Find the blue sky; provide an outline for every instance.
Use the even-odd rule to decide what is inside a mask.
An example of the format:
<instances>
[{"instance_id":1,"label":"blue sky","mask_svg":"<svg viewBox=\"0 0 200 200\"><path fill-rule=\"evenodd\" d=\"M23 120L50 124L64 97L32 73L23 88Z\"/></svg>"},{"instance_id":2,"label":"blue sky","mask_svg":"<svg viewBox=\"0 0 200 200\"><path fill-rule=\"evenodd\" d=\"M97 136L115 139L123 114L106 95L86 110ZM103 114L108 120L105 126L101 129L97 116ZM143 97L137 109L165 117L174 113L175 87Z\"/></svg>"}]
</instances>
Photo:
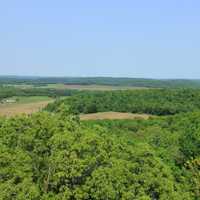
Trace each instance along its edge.
<instances>
[{"instance_id":1,"label":"blue sky","mask_svg":"<svg viewBox=\"0 0 200 200\"><path fill-rule=\"evenodd\" d=\"M40 0L0 0L0 74L19 75L62 76L113 76L134 77L157 78L200 78L200 0L194 0L115 0Z\"/></svg>"}]
</instances>

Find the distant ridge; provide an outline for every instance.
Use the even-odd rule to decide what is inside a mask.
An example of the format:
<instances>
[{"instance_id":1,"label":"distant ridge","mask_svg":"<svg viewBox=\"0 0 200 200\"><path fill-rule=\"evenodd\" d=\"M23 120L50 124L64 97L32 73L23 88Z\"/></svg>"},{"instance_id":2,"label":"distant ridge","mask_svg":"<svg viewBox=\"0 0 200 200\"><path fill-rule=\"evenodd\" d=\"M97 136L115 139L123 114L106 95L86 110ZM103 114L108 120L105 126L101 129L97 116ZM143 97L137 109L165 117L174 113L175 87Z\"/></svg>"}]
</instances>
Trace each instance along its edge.
<instances>
[{"instance_id":1,"label":"distant ridge","mask_svg":"<svg viewBox=\"0 0 200 200\"><path fill-rule=\"evenodd\" d=\"M139 87L160 88L200 88L200 79L160 79L142 78L110 77L53 77L31 76L17 76L11 75L7 76L5 75L1 75L0 78L0 84L31 84L35 85L40 84L56 84L60 83L65 84L69 84L90 85L94 84L96 85L100 85L121 86L130 86Z\"/></svg>"}]
</instances>

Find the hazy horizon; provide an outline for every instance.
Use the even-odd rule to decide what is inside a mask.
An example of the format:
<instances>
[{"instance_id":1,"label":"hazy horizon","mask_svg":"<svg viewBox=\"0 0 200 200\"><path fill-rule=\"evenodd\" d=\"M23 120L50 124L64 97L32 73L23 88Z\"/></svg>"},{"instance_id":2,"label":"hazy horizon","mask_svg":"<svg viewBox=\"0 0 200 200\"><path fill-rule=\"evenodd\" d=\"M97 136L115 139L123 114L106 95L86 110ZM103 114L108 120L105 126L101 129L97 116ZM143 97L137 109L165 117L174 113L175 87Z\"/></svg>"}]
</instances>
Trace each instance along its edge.
<instances>
[{"instance_id":1,"label":"hazy horizon","mask_svg":"<svg viewBox=\"0 0 200 200\"><path fill-rule=\"evenodd\" d=\"M118 79L116 78L129 79L141 79L158 80L198 80L199 82L200 78L159 78L143 77L131 77L125 76L127 77L123 76L55 76L41 75L43 76L37 75L10 75L0 74L0 77L9 77L26 78L114 78Z\"/></svg>"},{"instance_id":2,"label":"hazy horizon","mask_svg":"<svg viewBox=\"0 0 200 200\"><path fill-rule=\"evenodd\" d=\"M0 53L1 57L0 62L0 74L5 75L31 76L82 77L121 77L140 78L163 79L200 79L200 61L199 57L200 47L200 1L194 0L188 1L180 0L158 1L160 0L147 1L149 0L135 1L128 0L122 1L106 0L98 1L87 0L85 1L68 1L60 0L56 1L22 0L17 1L3 1L0 8Z\"/></svg>"}]
</instances>

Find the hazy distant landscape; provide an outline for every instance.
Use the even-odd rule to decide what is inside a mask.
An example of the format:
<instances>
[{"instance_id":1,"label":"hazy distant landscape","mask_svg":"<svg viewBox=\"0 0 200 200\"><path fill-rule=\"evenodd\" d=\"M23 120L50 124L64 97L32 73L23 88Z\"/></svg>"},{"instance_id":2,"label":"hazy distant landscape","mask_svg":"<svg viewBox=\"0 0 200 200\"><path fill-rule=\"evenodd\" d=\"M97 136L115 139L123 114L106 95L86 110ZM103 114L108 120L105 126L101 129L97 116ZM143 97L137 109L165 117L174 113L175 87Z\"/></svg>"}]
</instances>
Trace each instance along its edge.
<instances>
[{"instance_id":1,"label":"hazy distant landscape","mask_svg":"<svg viewBox=\"0 0 200 200\"><path fill-rule=\"evenodd\" d=\"M7 76L0 76L0 84L8 85L10 84L18 86L37 87L63 88L63 85L67 85L67 87L74 86L76 87L81 86L79 87L87 86L91 87L94 86L108 86L127 87L133 87L162 88L174 88L181 87L181 88L185 87L196 88L200 87L200 79L156 79L134 78L124 78L118 77L120 78L106 77L33 77Z\"/></svg>"},{"instance_id":2,"label":"hazy distant landscape","mask_svg":"<svg viewBox=\"0 0 200 200\"><path fill-rule=\"evenodd\" d=\"M199 80L169 80L110 78L72 78L0 77L0 84L0 172L1 179L0 186L0 197L4 200L25 197L32 200L41 199L63 199L67 194L67 199L88 199L88 195L93 199L177 199L198 199L200 190L199 183L199 161L200 95Z\"/></svg>"},{"instance_id":3,"label":"hazy distant landscape","mask_svg":"<svg viewBox=\"0 0 200 200\"><path fill-rule=\"evenodd\" d=\"M40 0L22 0L18 1L1 1L0 10L0 200L200 200L200 41L200 1L172 0L165 1L149 0L136 1L128 0L121 1L111 0L107 1L81 0L72 1L60 0L56 1Z\"/></svg>"},{"instance_id":4,"label":"hazy distant landscape","mask_svg":"<svg viewBox=\"0 0 200 200\"><path fill-rule=\"evenodd\" d=\"M158 89L166 89L173 88L171 89L181 88L190 89L188 88L195 89L200 88L200 80L182 80L178 79L168 80L146 79L122 78L96 77L85 78L77 77L65 77L67 78L61 77L34 77L0 76L0 87L1 91L2 91L0 95L2 100L0 104L1 111L0 115L10 116L23 113L29 114L33 112L38 111L42 109L49 103L53 101L57 98L64 98L73 94L83 91L102 91L129 90ZM17 101L11 102L6 103L6 99L13 99L17 99Z\"/></svg>"}]
</instances>

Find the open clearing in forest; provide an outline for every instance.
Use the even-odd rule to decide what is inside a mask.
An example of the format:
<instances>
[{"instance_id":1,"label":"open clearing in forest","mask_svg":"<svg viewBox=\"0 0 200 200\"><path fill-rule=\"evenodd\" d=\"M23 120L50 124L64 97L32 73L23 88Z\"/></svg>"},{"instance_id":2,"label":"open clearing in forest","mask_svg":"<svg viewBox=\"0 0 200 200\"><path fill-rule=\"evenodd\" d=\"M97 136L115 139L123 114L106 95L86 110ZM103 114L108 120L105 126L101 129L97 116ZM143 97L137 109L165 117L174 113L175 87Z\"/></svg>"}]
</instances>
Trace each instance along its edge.
<instances>
[{"instance_id":1,"label":"open clearing in forest","mask_svg":"<svg viewBox=\"0 0 200 200\"><path fill-rule=\"evenodd\" d=\"M14 85L10 84L5 84L5 86L13 86L17 88L25 89L36 88L41 88L56 89L65 90L63 89L78 90L82 90L101 91L118 90L127 90L144 89L150 89L146 87L142 87L126 86L121 86L103 85L97 85L93 84L89 85L73 84L65 84L59 83L57 84L49 84L42 86L33 85L29 84L18 84Z\"/></svg>"},{"instance_id":2,"label":"open clearing in forest","mask_svg":"<svg viewBox=\"0 0 200 200\"><path fill-rule=\"evenodd\" d=\"M148 89L144 87L140 87L126 86L117 86L101 85L67 85L66 83L65 88L67 89L82 90L98 90L102 91L113 90L120 90L135 89Z\"/></svg>"},{"instance_id":3,"label":"open clearing in forest","mask_svg":"<svg viewBox=\"0 0 200 200\"><path fill-rule=\"evenodd\" d=\"M33 96L35 97L17 97L17 102L13 103L0 103L0 116L14 116L20 114L30 114L34 112L36 112L40 110L45 107L48 103L53 102L53 99L48 97L39 97Z\"/></svg>"},{"instance_id":4,"label":"open clearing in forest","mask_svg":"<svg viewBox=\"0 0 200 200\"><path fill-rule=\"evenodd\" d=\"M98 113L84 114L80 114L80 119L83 120L95 120L112 119L136 119L138 118L143 119L147 119L153 115L143 114L136 114L130 113L114 112L100 112Z\"/></svg>"}]
</instances>

